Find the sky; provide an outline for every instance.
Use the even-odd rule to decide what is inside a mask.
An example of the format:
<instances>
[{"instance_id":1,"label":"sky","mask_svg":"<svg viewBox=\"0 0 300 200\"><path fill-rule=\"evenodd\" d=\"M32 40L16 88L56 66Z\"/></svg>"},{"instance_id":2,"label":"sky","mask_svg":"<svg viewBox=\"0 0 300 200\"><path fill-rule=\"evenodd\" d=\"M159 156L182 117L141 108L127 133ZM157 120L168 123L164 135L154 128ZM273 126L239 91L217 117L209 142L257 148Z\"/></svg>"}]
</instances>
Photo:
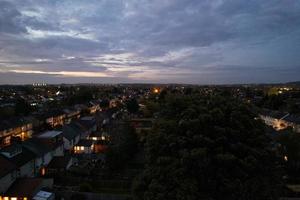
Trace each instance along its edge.
<instances>
[{"instance_id":1,"label":"sky","mask_svg":"<svg viewBox=\"0 0 300 200\"><path fill-rule=\"evenodd\" d=\"M34 82L57 83L174 83L207 84L262 83L300 81L300 0L294 0L115 0L0 0L0 84L30 84Z\"/></svg>"}]
</instances>

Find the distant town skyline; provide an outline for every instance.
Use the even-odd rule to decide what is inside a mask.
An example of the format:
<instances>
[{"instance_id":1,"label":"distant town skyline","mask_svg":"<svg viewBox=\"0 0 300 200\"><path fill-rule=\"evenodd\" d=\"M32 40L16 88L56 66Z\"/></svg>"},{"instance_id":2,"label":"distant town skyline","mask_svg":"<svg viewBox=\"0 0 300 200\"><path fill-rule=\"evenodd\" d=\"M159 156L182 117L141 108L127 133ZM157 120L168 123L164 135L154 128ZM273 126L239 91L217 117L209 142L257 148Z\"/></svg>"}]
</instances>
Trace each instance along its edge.
<instances>
[{"instance_id":1,"label":"distant town skyline","mask_svg":"<svg viewBox=\"0 0 300 200\"><path fill-rule=\"evenodd\" d=\"M300 81L300 1L294 0L272 0L268 1L252 0L247 1L235 0L127 0L91 0L87 1L71 0L0 0L0 84L31 84L35 82L44 82L49 84L70 83L174 83L207 84L264 83L272 83Z\"/></svg>"}]
</instances>

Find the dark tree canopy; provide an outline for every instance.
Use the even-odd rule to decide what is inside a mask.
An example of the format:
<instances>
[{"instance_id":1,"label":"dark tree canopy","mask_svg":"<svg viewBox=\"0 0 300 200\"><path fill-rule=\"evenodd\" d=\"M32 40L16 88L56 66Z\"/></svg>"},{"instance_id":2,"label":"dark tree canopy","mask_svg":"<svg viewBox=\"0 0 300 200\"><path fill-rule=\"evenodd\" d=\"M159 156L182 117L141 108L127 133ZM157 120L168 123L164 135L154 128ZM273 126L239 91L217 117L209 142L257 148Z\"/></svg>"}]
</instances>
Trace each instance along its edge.
<instances>
[{"instance_id":1,"label":"dark tree canopy","mask_svg":"<svg viewBox=\"0 0 300 200\"><path fill-rule=\"evenodd\" d=\"M300 180L300 137L299 133L295 132L291 129L287 129L287 130L280 131L278 135L278 141L280 144L280 152L282 153L282 157L286 158L286 164L285 162L286 171L289 176L289 178L292 181L296 180Z\"/></svg>"},{"instance_id":2,"label":"dark tree canopy","mask_svg":"<svg viewBox=\"0 0 300 200\"><path fill-rule=\"evenodd\" d=\"M123 167L137 150L137 145L138 141L137 136L133 127L128 124L130 123L125 123L122 125L120 125L120 130L118 130L118 135L113 135L112 140L107 153L106 156L106 161L109 168L113 170L119 169Z\"/></svg>"},{"instance_id":3,"label":"dark tree canopy","mask_svg":"<svg viewBox=\"0 0 300 200\"><path fill-rule=\"evenodd\" d=\"M270 139L266 136L264 126L259 120L254 120L255 116L248 107L229 96L207 95L207 96L196 94L190 95L170 94L161 103L160 119L147 139L146 144L146 153L147 163L146 168L142 174L135 182L133 186L134 199L157 200L172 200L227 199L277 199L278 192L281 185L280 166L276 154L272 151Z\"/></svg>"},{"instance_id":4,"label":"dark tree canopy","mask_svg":"<svg viewBox=\"0 0 300 200\"><path fill-rule=\"evenodd\" d=\"M126 106L127 110L131 113L135 113L139 111L139 105L136 99L134 98L132 98L126 101Z\"/></svg>"},{"instance_id":5,"label":"dark tree canopy","mask_svg":"<svg viewBox=\"0 0 300 200\"><path fill-rule=\"evenodd\" d=\"M15 110L15 114L18 115L27 115L32 111L32 107L23 99L22 98L18 98L16 101Z\"/></svg>"}]
</instances>

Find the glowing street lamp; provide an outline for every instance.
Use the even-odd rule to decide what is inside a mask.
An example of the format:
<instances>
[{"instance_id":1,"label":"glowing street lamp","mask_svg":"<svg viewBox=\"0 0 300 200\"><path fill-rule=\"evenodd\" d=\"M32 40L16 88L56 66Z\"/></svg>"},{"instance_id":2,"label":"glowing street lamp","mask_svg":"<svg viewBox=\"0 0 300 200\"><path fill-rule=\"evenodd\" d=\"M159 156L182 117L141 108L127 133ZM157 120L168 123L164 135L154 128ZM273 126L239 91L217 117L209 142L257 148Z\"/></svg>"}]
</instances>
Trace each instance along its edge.
<instances>
[{"instance_id":1,"label":"glowing street lamp","mask_svg":"<svg viewBox=\"0 0 300 200\"><path fill-rule=\"evenodd\" d=\"M159 89L158 88L154 88L154 93L157 93L155 94L159 93Z\"/></svg>"}]
</instances>

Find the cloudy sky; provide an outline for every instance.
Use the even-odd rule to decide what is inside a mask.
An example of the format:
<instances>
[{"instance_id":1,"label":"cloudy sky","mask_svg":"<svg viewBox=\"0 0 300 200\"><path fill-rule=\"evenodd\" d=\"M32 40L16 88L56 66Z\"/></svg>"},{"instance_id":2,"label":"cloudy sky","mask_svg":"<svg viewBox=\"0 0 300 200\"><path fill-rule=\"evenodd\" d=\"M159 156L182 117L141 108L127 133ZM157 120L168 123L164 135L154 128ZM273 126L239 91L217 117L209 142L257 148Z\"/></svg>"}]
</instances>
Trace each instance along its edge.
<instances>
[{"instance_id":1,"label":"cloudy sky","mask_svg":"<svg viewBox=\"0 0 300 200\"><path fill-rule=\"evenodd\" d=\"M138 0L0 0L0 84L41 82L54 83L92 83L148 82L210 84L268 82L283 82L300 80L300 0Z\"/></svg>"}]
</instances>

